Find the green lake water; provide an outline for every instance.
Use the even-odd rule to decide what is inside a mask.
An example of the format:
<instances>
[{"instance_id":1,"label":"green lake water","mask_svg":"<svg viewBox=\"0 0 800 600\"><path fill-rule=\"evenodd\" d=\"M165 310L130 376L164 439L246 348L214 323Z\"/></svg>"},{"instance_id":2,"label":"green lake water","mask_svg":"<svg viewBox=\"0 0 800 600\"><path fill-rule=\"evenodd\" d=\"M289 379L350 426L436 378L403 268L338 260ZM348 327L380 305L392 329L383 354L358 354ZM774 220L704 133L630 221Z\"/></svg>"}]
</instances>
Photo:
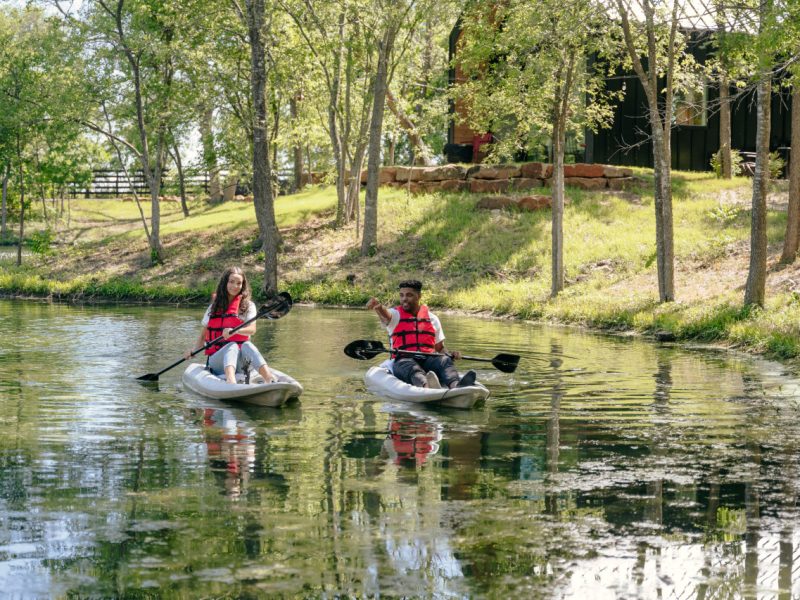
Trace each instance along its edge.
<instances>
[{"instance_id":1,"label":"green lake water","mask_svg":"<svg viewBox=\"0 0 800 600\"><path fill-rule=\"evenodd\" d=\"M134 378L172 363L196 340L202 310L140 307L81 307L5 300L0 309L0 598L398 598L791 598L800 596L800 530L797 507L800 436L800 391L797 380L777 364L705 350L688 350L637 340L520 323L441 315L449 347L480 357L508 351L523 356L516 374L503 374L482 363L470 363L493 395L471 411L428 408L386 400L366 392L362 376L370 363L346 358L341 348L355 338L385 339L372 312L298 307L281 321L261 322L254 340L272 365L295 376L306 389L300 401L278 410L204 399L182 388L182 365L162 375L157 386L143 386Z\"/></svg>"}]
</instances>

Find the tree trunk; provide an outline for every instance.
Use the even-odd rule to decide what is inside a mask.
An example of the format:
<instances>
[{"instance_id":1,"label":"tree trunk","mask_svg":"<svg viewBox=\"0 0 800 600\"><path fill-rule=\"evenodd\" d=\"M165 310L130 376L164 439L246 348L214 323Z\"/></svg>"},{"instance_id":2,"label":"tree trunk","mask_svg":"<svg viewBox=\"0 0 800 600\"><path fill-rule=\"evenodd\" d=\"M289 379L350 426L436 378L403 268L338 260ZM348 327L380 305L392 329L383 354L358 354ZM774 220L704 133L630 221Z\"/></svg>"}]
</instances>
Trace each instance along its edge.
<instances>
[{"instance_id":1,"label":"tree trunk","mask_svg":"<svg viewBox=\"0 0 800 600\"><path fill-rule=\"evenodd\" d=\"M163 249L160 242L160 199L159 201L161 175L158 157L161 148L157 148L155 166L151 158L145 121L141 85L141 80L138 60L129 49L124 47L132 70L135 96L135 107L137 119L137 126L140 138L141 150L140 158L150 193L151 201L151 220L150 235L148 239L151 256L151 264L155 265L163 262ZM118 20L119 39L123 38L122 24Z\"/></svg>"},{"instance_id":2,"label":"tree trunk","mask_svg":"<svg viewBox=\"0 0 800 600\"><path fill-rule=\"evenodd\" d=\"M7 210L8 184L10 173L10 164L7 164L3 173L2 186L2 203L0 207L0 238L5 238L7 235Z\"/></svg>"},{"instance_id":3,"label":"tree trunk","mask_svg":"<svg viewBox=\"0 0 800 600\"><path fill-rule=\"evenodd\" d=\"M293 168L294 182L292 188L294 192L299 191L302 187L303 159L302 152L302 148L298 140L295 140L293 147ZM292 120L292 124L295 125L298 118L298 94L294 94L290 100L290 112Z\"/></svg>"},{"instance_id":4,"label":"tree trunk","mask_svg":"<svg viewBox=\"0 0 800 600\"><path fill-rule=\"evenodd\" d=\"M389 141L388 154L386 162L387 166L394 166L395 164L396 139L396 134L392 131Z\"/></svg>"},{"instance_id":5,"label":"tree trunk","mask_svg":"<svg viewBox=\"0 0 800 600\"><path fill-rule=\"evenodd\" d=\"M254 206L264 250L264 292L268 298L278 293L277 270L277 230L275 221L272 182L272 168L269 150L269 138L267 130L266 81L267 77L264 41L262 37L265 5L264 0L247 0L247 20L251 59L251 87L253 107L253 186Z\"/></svg>"},{"instance_id":6,"label":"tree trunk","mask_svg":"<svg viewBox=\"0 0 800 600\"><path fill-rule=\"evenodd\" d=\"M674 301L674 240L672 211L670 122L672 109L673 86L679 2L673 3L666 63L663 67L667 81L662 95L662 85L659 81L659 73L654 4L644 2L645 30L647 41L647 66L646 70L639 56L631 29L627 4L621 0L616 0L628 53L636 73L644 89L648 106L648 117L651 131L654 162L656 234L656 248L659 294L660 302Z\"/></svg>"},{"instance_id":7,"label":"tree trunk","mask_svg":"<svg viewBox=\"0 0 800 600\"><path fill-rule=\"evenodd\" d=\"M390 23L378 45L378 61L374 84L373 103L369 134L367 180L361 255L366 256L373 254L377 248L377 238L378 216L377 211L380 159L381 161L382 131L388 79L388 63L397 31L396 25Z\"/></svg>"},{"instance_id":8,"label":"tree trunk","mask_svg":"<svg viewBox=\"0 0 800 600\"><path fill-rule=\"evenodd\" d=\"M348 183L347 194L346 217L348 222L357 217L359 208L359 198L361 183L361 173L363 166L364 156L366 149L364 142L359 142L356 148L350 170L349 185Z\"/></svg>"},{"instance_id":9,"label":"tree trunk","mask_svg":"<svg viewBox=\"0 0 800 600\"><path fill-rule=\"evenodd\" d=\"M762 70L761 77L757 90L757 103L756 165L753 181L751 218L751 241L749 271L746 286L744 304L764 306L767 265L767 212L766 201L770 177L769 164L769 149L771 106L771 72Z\"/></svg>"},{"instance_id":10,"label":"tree trunk","mask_svg":"<svg viewBox=\"0 0 800 600\"><path fill-rule=\"evenodd\" d=\"M165 144L164 135L160 130L156 145L155 160L155 164L151 164L150 170L147 176L150 189L151 201L151 237L150 241L151 253L151 264L154 265L163 263L164 255L160 240L160 201L163 166L163 156Z\"/></svg>"},{"instance_id":11,"label":"tree trunk","mask_svg":"<svg viewBox=\"0 0 800 600\"><path fill-rule=\"evenodd\" d=\"M349 182L347 193L346 218L348 223L355 218L357 222L356 240L358 235L359 197L361 185L361 174L363 167L365 153L367 149L367 135L370 122L365 113L362 113L355 149L351 160Z\"/></svg>"},{"instance_id":12,"label":"tree trunk","mask_svg":"<svg viewBox=\"0 0 800 600\"><path fill-rule=\"evenodd\" d=\"M719 97L720 105L720 137L719 141L720 149L720 160L723 179L732 179L732 169L731 144L731 118L730 95L730 85L727 75L722 75L720 79Z\"/></svg>"},{"instance_id":13,"label":"tree trunk","mask_svg":"<svg viewBox=\"0 0 800 600\"><path fill-rule=\"evenodd\" d=\"M670 133L669 129L663 130L659 117L653 129L655 133L653 141L655 188L656 233L657 265L660 302L671 302L675 299L674 286L674 240L672 206L671 173L671 162L669 138Z\"/></svg>"},{"instance_id":14,"label":"tree trunk","mask_svg":"<svg viewBox=\"0 0 800 600\"><path fill-rule=\"evenodd\" d=\"M177 143L173 143L173 159L177 168L179 185L179 190L182 210L185 218L189 216L189 212L186 195L184 174L182 166L182 161L179 148Z\"/></svg>"},{"instance_id":15,"label":"tree trunk","mask_svg":"<svg viewBox=\"0 0 800 600\"><path fill-rule=\"evenodd\" d=\"M339 14L338 27L338 49L334 60L332 81L329 90L328 121L328 129L336 170L337 210L335 223L337 227L347 223L346 210L347 203L346 190L346 168L345 164L346 158L337 122L337 116L342 74L344 50L345 22L345 11L343 6Z\"/></svg>"},{"instance_id":16,"label":"tree trunk","mask_svg":"<svg viewBox=\"0 0 800 600\"><path fill-rule=\"evenodd\" d=\"M220 182L220 175L216 152L214 145L213 122L213 107L205 106L202 110L200 122L200 130L203 153L203 161L209 179L208 188L209 197L210 201L214 203L222 201L222 194Z\"/></svg>"},{"instance_id":17,"label":"tree trunk","mask_svg":"<svg viewBox=\"0 0 800 600\"><path fill-rule=\"evenodd\" d=\"M564 287L563 235L564 189L564 159L565 133L559 110L556 112L553 125L553 145L554 155L552 201L552 264L551 297L556 297Z\"/></svg>"},{"instance_id":18,"label":"tree trunk","mask_svg":"<svg viewBox=\"0 0 800 600\"><path fill-rule=\"evenodd\" d=\"M40 184L40 202L41 200L43 218L46 228L49 228L49 218L46 203L44 190L43 185Z\"/></svg>"},{"instance_id":19,"label":"tree trunk","mask_svg":"<svg viewBox=\"0 0 800 600\"><path fill-rule=\"evenodd\" d=\"M19 166L20 203L20 208L19 231L17 249L17 266L21 266L22 262L22 248L24 236L25 197L24 199L25 193L24 176L22 162L20 157Z\"/></svg>"},{"instance_id":20,"label":"tree trunk","mask_svg":"<svg viewBox=\"0 0 800 600\"><path fill-rule=\"evenodd\" d=\"M571 97L575 72L575 54L570 54L564 64L558 70L556 75L557 83L552 112L553 117L552 134L554 161L554 175L552 195L552 246L551 250L552 256L551 297L556 297L564 287L564 260L563 253L564 241L563 226L564 204L564 157L566 142L566 131L569 109L569 102Z\"/></svg>"},{"instance_id":21,"label":"tree trunk","mask_svg":"<svg viewBox=\"0 0 800 600\"><path fill-rule=\"evenodd\" d=\"M238 184L239 178L238 174L230 173L227 177L225 181L224 185L222 189L222 198L223 202L230 202L234 200L235 195Z\"/></svg>"},{"instance_id":22,"label":"tree trunk","mask_svg":"<svg viewBox=\"0 0 800 600\"><path fill-rule=\"evenodd\" d=\"M800 80L793 87L792 95L791 130L791 148L789 170L789 197L787 221L787 226L782 254L780 259L782 263L791 263L795 260L800 242Z\"/></svg>"},{"instance_id":23,"label":"tree trunk","mask_svg":"<svg viewBox=\"0 0 800 600\"><path fill-rule=\"evenodd\" d=\"M389 109L406 132L412 146L415 150L414 154L415 158L415 164L421 164L425 166L429 166L433 164L432 157L433 153L420 135L415 125L397 103L390 90L387 89L386 96L386 102Z\"/></svg>"}]
</instances>

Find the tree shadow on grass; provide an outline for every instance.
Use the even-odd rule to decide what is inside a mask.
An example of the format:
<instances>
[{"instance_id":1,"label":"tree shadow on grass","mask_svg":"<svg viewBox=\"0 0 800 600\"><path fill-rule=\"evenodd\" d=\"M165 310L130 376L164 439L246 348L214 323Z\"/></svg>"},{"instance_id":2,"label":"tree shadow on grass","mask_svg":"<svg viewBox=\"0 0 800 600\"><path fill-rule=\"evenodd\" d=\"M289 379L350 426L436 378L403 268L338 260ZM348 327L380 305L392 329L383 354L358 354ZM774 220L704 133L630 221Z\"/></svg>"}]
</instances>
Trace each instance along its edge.
<instances>
[{"instance_id":1,"label":"tree shadow on grass","mask_svg":"<svg viewBox=\"0 0 800 600\"><path fill-rule=\"evenodd\" d=\"M486 211L475 208L480 196L468 194L440 194L426 213L407 224L391 242L381 245L375 256L363 261L354 250L339 263L344 269L355 264L374 272L379 268L403 272L399 277L412 276L448 280L448 290L453 292L472 288L479 281L489 279L499 280L529 278L545 270L550 261L550 237L551 211L520 212L515 210ZM605 196L570 188L571 210L584 214L586 219L605 220L617 217L618 208L605 201Z\"/></svg>"}]
</instances>

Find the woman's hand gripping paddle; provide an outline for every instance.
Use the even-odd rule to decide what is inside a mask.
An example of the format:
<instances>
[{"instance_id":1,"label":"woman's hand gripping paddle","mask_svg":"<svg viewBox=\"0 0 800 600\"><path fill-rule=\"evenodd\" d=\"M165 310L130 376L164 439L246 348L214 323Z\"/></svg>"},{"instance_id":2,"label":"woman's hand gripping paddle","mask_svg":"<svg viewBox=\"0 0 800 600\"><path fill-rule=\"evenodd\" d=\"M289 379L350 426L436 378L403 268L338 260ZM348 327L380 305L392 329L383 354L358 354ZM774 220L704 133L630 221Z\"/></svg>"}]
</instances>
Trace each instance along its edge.
<instances>
[{"instance_id":1,"label":"woman's hand gripping paddle","mask_svg":"<svg viewBox=\"0 0 800 600\"><path fill-rule=\"evenodd\" d=\"M248 325L258 319L264 317L271 320L278 319L286 315L291 310L293 302L291 296L288 292L281 292L277 297L263 305L258 310L256 316L246 321L240 325L231 329L230 333L232 334ZM137 378L137 380L145 382L157 382L160 375L188 359L184 357L168 366L160 371L146 374ZM224 336L220 336L215 339L208 342L203 346L191 352L190 357L192 357L224 339Z\"/></svg>"}]
</instances>

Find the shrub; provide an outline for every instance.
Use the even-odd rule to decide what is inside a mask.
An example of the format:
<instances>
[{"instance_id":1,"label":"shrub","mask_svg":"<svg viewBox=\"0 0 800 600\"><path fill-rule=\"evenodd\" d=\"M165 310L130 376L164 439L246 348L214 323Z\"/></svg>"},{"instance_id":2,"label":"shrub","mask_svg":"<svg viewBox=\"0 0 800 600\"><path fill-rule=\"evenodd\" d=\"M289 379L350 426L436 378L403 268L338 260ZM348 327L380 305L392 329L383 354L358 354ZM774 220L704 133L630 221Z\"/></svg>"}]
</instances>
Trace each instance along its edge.
<instances>
[{"instance_id":1,"label":"shrub","mask_svg":"<svg viewBox=\"0 0 800 600\"><path fill-rule=\"evenodd\" d=\"M737 176L742 173L742 169L741 165L743 158L738 150L732 149L731 152L731 159L732 175ZM722 169L721 150L712 155L710 165L716 177L721 178L722 176Z\"/></svg>"},{"instance_id":2,"label":"shrub","mask_svg":"<svg viewBox=\"0 0 800 600\"><path fill-rule=\"evenodd\" d=\"M769 162L770 178L774 180L780 178L783 172L785 165L785 161L777 151L775 151L770 153L769 158Z\"/></svg>"},{"instance_id":3,"label":"shrub","mask_svg":"<svg viewBox=\"0 0 800 600\"><path fill-rule=\"evenodd\" d=\"M28 244L29 247L33 253L44 256L48 255L52 253L52 245L54 238L54 232L48 228L44 230L35 232L30 236Z\"/></svg>"}]
</instances>

